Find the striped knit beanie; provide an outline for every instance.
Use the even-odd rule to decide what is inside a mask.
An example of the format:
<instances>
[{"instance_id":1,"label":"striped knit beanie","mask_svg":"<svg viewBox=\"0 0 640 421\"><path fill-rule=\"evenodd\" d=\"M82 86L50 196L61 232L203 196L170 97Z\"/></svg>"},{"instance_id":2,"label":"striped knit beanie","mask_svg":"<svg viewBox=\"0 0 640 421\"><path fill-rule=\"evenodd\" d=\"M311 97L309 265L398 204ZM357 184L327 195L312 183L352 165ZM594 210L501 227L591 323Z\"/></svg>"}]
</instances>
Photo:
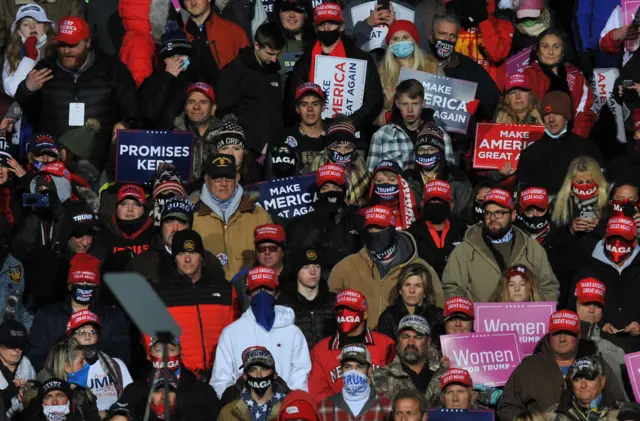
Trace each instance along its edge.
<instances>
[{"instance_id":1,"label":"striped knit beanie","mask_svg":"<svg viewBox=\"0 0 640 421\"><path fill-rule=\"evenodd\" d=\"M341 144L348 143L355 144L356 140L356 135L355 137L356 130L355 126L351 120L347 119L336 119L331 124L327 132L326 139L326 143L327 147L335 146Z\"/></svg>"}]
</instances>

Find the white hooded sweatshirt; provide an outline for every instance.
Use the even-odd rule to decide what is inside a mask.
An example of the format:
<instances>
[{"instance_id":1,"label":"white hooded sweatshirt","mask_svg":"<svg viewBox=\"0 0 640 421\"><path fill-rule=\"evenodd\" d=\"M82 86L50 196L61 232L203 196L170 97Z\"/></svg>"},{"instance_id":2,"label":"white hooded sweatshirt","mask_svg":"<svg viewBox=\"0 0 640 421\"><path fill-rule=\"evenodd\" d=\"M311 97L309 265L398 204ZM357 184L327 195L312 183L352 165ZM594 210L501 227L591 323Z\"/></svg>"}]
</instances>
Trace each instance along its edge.
<instances>
[{"instance_id":1,"label":"white hooded sweatshirt","mask_svg":"<svg viewBox=\"0 0 640 421\"><path fill-rule=\"evenodd\" d=\"M301 389L308 390L308 378L311 368L311 361L307 343L302 332L294 323L295 316L293 310L287 307L275 305L275 321L271 331L267 331L258 324L251 309L246 310L240 318L225 328L221 334L217 348L210 384L216 392L219 398L229 386L233 385L242 374L242 351L252 346L263 346L271 352L275 361L277 375L283 379L291 390Z\"/></svg>"}]
</instances>

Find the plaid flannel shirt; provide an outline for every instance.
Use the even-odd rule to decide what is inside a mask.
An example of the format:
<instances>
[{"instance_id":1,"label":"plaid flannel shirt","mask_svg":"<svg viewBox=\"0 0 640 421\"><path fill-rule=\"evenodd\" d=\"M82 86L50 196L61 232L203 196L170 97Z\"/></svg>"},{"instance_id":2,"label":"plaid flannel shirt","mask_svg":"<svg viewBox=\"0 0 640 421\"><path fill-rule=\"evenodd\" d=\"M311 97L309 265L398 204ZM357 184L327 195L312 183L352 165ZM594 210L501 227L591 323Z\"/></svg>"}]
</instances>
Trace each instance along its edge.
<instances>
[{"instance_id":1,"label":"plaid flannel shirt","mask_svg":"<svg viewBox=\"0 0 640 421\"><path fill-rule=\"evenodd\" d=\"M392 160L398 163L403 171L409 169L411 163L415 160L414 151L414 144L402 127L394 123L390 123L382 127L375 132L370 143L369 155L367 159L367 169L371 174L382 160ZM454 154L451 139L447 132L443 130L444 134L445 152L445 160L455 164Z\"/></svg>"},{"instance_id":2,"label":"plaid flannel shirt","mask_svg":"<svg viewBox=\"0 0 640 421\"><path fill-rule=\"evenodd\" d=\"M389 399L381 395L377 395L372 387L369 398L363 407L359 416L354 416L344 399L341 393L332 396L320 402L318 406L318 410L320 415L320 421L389 421L391 417L393 402Z\"/></svg>"}]
</instances>

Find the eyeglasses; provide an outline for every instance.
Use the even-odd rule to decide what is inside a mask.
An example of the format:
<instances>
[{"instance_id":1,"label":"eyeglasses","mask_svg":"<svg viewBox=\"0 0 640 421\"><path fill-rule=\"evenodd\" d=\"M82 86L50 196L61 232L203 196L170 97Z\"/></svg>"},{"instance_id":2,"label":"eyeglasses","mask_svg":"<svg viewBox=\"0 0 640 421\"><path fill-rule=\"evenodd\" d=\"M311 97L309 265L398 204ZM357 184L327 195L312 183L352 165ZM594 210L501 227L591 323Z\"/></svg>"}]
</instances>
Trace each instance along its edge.
<instances>
[{"instance_id":1,"label":"eyeglasses","mask_svg":"<svg viewBox=\"0 0 640 421\"><path fill-rule=\"evenodd\" d=\"M510 211L502 211L502 210L491 212L492 211L487 211L485 210L483 214L485 219L489 219L490 220L496 218L494 219L499 219L503 218L506 214L510 214L512 212Z\"/></svg>"},{"instance_id":2,"label":"eyeglasses","mask_svg":"<svg viewBox=\"0 0 640 421\"><path fill-rule=\"evenodd\" d=\"M279 250L279 246L275 245L261 245L256 247L257 252L260 253L267 253L267 252L271 253L275 253Z\"/></svg>"},{"instance_id":3,"label":"eyeglasses","mask_svg":"<svg viewBox=\"0 0 640 421\"><path fill-rule=\"evenodd\" d=\"M97 336L97 331L93 330L77 330L74 334L74 336L85 338L89 338Z\"/></svg>"}]
</instances>

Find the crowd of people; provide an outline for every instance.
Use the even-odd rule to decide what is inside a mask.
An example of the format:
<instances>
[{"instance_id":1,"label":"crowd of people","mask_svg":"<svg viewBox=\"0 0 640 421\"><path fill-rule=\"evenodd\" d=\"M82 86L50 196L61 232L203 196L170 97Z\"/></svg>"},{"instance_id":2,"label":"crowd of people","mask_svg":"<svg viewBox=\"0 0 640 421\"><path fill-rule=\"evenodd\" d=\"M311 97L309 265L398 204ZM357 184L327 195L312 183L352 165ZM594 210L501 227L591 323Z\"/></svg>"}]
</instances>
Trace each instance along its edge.
<instances>
[{"instance_id":1,"label":"crowd of people","mask_svg":"<svg viewBox=\"0 0 640 421\"><path fill-rule=\"evenodd\" d=\"M640 351L640 307L636 303L640 274L640 91L638 19L630 23L622 0L399 0L390 1L253 0L0 0L0 47L3 59L0 141L0 421L272 421L426 421L430 410L490 411L501 421L627 421L640 419L625 355ZM443 351L443 337L475 332L475 303L551 302L556 306L534 351L515 367L504 385L484 384ZM148 180L133 183L118 178L119 136L125 131L192 133L188 177L172 163L159 163ZM136 273L147 282L179 326L181 335L142 331L103 278L109 272ZM542 127L545 134L497 170L473 168L477 123L500 123ZM404 69L475 84L475 95L461 106L470 119L464 130L449 130L436 109L424 106L432 95L424 81L405 77ZM297 218L261 206L255 183L281 181L314 174L310 208ZM358 63L361 105L347 113L331 113L337 99L324 82L320 57L344 58ZM516 72L509 63L524 54L529 57ZM602 83L603 68L615 78ZM599 104L602 88L609 102Z\"/></svg>"}]
</instances>

